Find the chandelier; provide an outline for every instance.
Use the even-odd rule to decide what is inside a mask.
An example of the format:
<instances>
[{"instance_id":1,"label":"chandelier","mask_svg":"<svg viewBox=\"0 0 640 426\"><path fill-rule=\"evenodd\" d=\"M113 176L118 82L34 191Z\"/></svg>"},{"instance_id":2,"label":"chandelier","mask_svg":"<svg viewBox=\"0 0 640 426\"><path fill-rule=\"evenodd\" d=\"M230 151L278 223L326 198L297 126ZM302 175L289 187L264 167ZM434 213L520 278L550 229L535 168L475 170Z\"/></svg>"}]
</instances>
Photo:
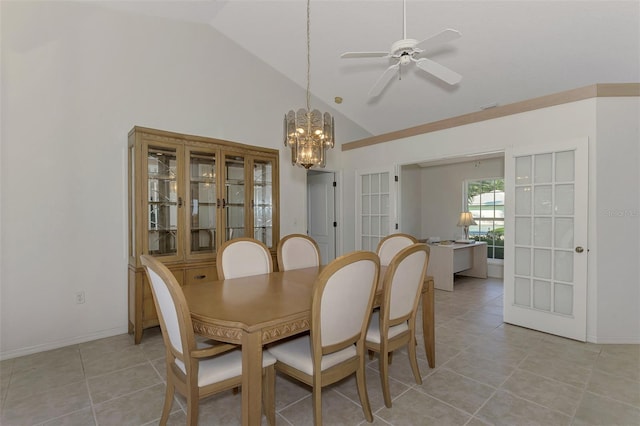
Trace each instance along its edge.
<instances>
[{"instance_id":1,"label":"chandelier","mask_svg":"<svg viewBox=\"0 0 640 426\"><path fill-rule=\"evenodd\" d=\"M330 114L326 112L324 114L317 110L311 110L310 105L310 0L307 0L307 76L306 99L306 109L302 108L297 111L291 110L284 116L284 146L291 148L292 164L308 169L315 166L324 168L326 164L326 148L334 148L334 120Z\"/></svg>"}]
</instances>

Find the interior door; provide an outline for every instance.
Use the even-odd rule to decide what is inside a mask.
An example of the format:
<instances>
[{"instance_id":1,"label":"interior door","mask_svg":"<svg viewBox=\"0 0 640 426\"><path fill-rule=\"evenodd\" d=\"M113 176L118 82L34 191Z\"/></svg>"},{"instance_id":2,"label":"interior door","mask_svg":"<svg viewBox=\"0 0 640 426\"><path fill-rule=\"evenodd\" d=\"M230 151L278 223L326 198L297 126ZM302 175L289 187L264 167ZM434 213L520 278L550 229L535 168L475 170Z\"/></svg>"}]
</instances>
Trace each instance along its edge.
<instances>
[{"instance_id":1,"label":"interior door","mask_svg":"<svg viewBox=\"0 0 640 426\"><path fill-rule=\"evenodd\" d=\"M504 322L582 341L586 338L587 279L588 138L581 138L547 146L539 145L527 149L519 148L508 150L505 159L505 182L506 197L505 231Z\"/></svg>"},{"instance_id":2,"label":"interior door","mask_svg":"<svg viewBox=\"0 0 640 426\"><path fill-rule=\"evenodd\" d=\"M357 205L356 218L356 249L376 251L379 241L384 237L396 231L397 216L396 207L396 197L395 174L392 169L382 169L384 170L356 171L356 201Z\"/></svg>"},{"instance_id":3,"label":"interior door","mask_svg":"<svg viewBox=\"0 0 640 426\"><path fill-rule=\"evenodd\" d=\"M336 258L336 227L334 226L335 218L335 187L333 186L335 181L335 173L327 172L309 172L307 176L307 192L308 196L307 209L307 217L308 235L316 241L320 250L321 262L325 264Z\"/></svg>"}]
</instances>

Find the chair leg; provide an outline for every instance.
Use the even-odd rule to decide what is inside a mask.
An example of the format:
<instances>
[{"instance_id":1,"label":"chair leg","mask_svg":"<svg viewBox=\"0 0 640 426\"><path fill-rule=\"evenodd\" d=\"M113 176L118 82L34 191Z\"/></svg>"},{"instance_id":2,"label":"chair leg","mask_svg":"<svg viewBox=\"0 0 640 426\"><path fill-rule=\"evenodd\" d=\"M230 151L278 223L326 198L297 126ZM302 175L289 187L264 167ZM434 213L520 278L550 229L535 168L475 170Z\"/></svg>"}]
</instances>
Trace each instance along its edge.
<instances>
[{"instance_id":1,"label":"chair leg","mask_svg":"<svg viewBox=\"0 0 640 426\"><path fill-rule=\"evenodd\" d=\"M263 381L263 387L262 391L263 399L263 409L269 425L271 426L275 426L275 371L274 364L264 368Z\"/></svg>"},{"instance_id":2,"label":"chair leg","mask_svg":"<svg viewBox=\"0 0 640 426\"><path fill-rule=\"evenodd\" d=\"M407 346L409 357L410 363L415 380L417 384L422 384L421 376L419 370L417 359L416 348L417 346L415 340L415 335L409 342Z\"/></svg>"},{"instance_id":3,"label":"chair leg","mask_svg":"<svg viewBox=\"0 0 640 426\"><path fill-rule=\"evenodd\" d=\"M313 403L314 423L315 426L322 426L322 413L321 394L322 390L320 384L316 385L314 384L312 392Z\"/></svg>"},{"instance_id":4,"label":"chair leg","mask_svg":"<svg viewBox=\"0 0 640 426\"><path fill-rule=\"evenodd\" d=\"M390 352L388 355L388 364L390 365L392 364L393 352Z\"/></svg>"},{"instance_id":5,"label":"chair leg","mask_svg":"<svg viewBox=\"0 0 640 426\"><path fill-rule=\"evenodd\" d=\"M389 376L389 370L388 366L390 362L389 361L389 354L385 347L384 349L380 348L382 349L379 355L379 366L381 383L385 405L387 408L391 408L392 404L390 395L389 382L388 378Z\"/></svg>"},{"instance_id":6,"label":"chair leg","mask_svg":"<svg viewBox=\"0 0 640 426\"><path fill-rule=\"evenodd\" d=\"M161 426L166 426L171 409L173 404L174 392L175 389L173 384L171 378L168 378L167 381L165 393L165 399L161 416L160 423Z\"/></svg>"},{"instance_id":7,"label":"chair leg","mask_svg":"<svg viewBox=\"0 0 640 426\"><path fill-rule=\"evenodd\" d=\"M357 387L360 400L366 420L370 423L373 422L373 418L366 385L365 370L364 361L362 358L360 364L356 372Z\"/></svg>"},{"instance_id":8,"label":"chair leg","mask_svg":"<svg viewBox=\"0 0 640 426\"><path fill-rule=\"evenodd\" d=\"M186 424L190 426L197 426L199 413L198 414L199 406L199 396L197 392L188 392L187 399L186 405L187 403L187 420Z\"/></svg>"}]
</instances>

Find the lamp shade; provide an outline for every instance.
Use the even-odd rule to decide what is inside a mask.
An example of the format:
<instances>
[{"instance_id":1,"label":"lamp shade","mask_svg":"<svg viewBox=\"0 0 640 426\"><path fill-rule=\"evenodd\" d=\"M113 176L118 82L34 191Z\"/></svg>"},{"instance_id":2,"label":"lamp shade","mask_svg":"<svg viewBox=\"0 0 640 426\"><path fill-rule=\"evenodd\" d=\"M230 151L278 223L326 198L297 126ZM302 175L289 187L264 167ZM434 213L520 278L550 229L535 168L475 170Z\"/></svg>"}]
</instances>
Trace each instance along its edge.
<instances>
[{"instance_id":1,"label":"lamp shade","mask_svg":"<svg viewBox=\"0 0 640 426\"><path fill-rule=\"evenodd\" d=\"M460 212L459 222L458 220L457 226L466 227L473 225L478 225L475 221L471 212L462 212L461 214Z\"/></svg>"}]
</instances>

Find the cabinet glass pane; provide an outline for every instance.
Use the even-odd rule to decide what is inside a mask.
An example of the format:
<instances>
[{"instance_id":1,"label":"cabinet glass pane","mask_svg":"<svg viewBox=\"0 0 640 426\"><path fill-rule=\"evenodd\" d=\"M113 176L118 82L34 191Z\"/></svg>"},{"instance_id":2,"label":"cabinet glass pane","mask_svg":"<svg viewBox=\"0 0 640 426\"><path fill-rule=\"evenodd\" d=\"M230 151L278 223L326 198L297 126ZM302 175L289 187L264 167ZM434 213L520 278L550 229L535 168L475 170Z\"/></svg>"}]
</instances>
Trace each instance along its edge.
<instances>
[{"instance_id":1,"label":"cabinet glass pane","mask_svg":"<svg viewBox=\"0 0 640 426\"><path fill-rule=\"evenodd\" d=\"M149 208L148 217L148 246L149 254L158 255L176 254L177 250L178 209L177 178L177 155L175 150L149 147L147 159L147 174L148 204Z\"/></svg>"},{"instance_id":2,"label":"cabinet glass pane","mask_svg":"<svg viewBox=\"0 0 640 426\"><path fill-rule=\"evenodd\" d=\"M273 225L272 221L273 193L273 182L272 178L273 166L272 161L268 160L255 159L253 166L253 173L254 195L253 201L254 215L254 238L259 240L269 247L273 247L273 238L272 233Z\"/></svg>"},{"instance_id":3,"label":"cabinet glass pane","mask_svg":"<svg viewBox=\"0 0 640 426\"><path fill-rule=\"evenodd\" d=\"M244 157L235 155L225 155L225 191L223 204L225 217L225 232L222 240L227 241L236 238L245 237L245 180L244 176L245 168Z\"/></svg>"},{"instance_id":4,"label":"cabinet glass pane","mask_svg":"<svg viewBox=\"0 0 640 426\"><path fill-rule=\"evenodd\" d=\"M216 249L215 245L216 237L216 210L217 206L216 201L216 160L214 154L192 152L190 156L189 174L190 194L190 230L191 234L190 251L193 253L212 252Z\"/></svg>"}]
</instances>

